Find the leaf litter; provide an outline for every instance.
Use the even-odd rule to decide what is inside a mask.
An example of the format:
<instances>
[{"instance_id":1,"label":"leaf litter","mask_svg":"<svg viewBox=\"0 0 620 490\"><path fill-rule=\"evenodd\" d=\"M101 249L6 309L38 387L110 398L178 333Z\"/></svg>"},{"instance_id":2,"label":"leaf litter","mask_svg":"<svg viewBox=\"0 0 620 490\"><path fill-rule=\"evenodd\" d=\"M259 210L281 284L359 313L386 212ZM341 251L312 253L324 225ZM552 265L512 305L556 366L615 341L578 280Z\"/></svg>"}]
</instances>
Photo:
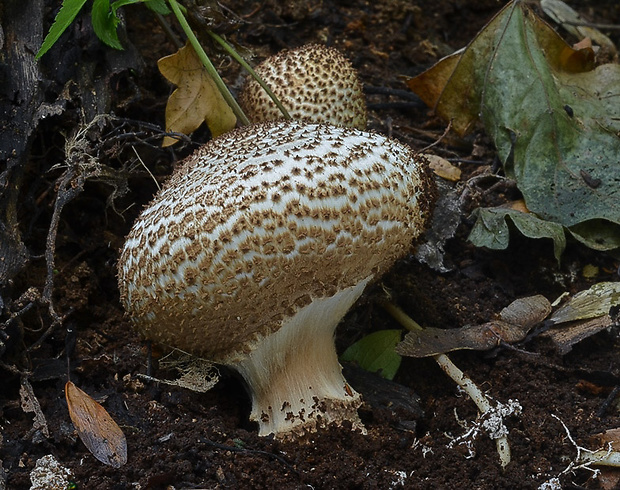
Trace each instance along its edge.
<instances>
[{"instance_id":1,"label":"leaf litter","mask_svg":"<svg viewBox=\"0 0 620 490\"><path fill-rule=\"evenodd\" d=\"M65 384L65 393L70 417L76 429L81 440L96 459L105 464L118 469L127 462L127 444L125 436L121 429L104 408L96 401L70 381Z\"/></svg>"},{"instance_id":2,"label":"leaf litter","mask_svg":"<svg viewBox=\"0 0 620 490\"><path fill-rule=\"evenodd\" d=\"M212 135L216 137L234 128L236 124L236 118L232 110L219 91L213 80L206 71L196 53L190 44L186 44L174 54L160 59L157 64L162 75L177 87L168 100L165 117L167 131L189 134L198 128L205 121ZM164 139L163 146L170 146L178 140L169 136Z\"/></svg>"},{"instance_id":3,"label":"leaf litter","mask_svg":"<svg viewBox=\"0 0 620 490\"><path fill-rule=\"evenodd\" d=\"M593 65L594 53L590 47L572 48L549 26L519 0L506 5L487 25L465 49L445 58L425 72L406 83L462 136L480 120L493 140L507 176L515 180L530 212L516 218L514 213L503 213L519 227L539 228L537 233L555 240L557 254L561 247L557 237L557 226L541 227L536 219L559 225L578 240L597 251L620 248L620 66L616 64ZM474 238L477 245L489 245L493 248L506 248L507 238L494 243L494 235L506 229L500 218L492 226L480 226ZM478 213L478 220L488 218L489 214Z\"/></svg>"}]
</instances>

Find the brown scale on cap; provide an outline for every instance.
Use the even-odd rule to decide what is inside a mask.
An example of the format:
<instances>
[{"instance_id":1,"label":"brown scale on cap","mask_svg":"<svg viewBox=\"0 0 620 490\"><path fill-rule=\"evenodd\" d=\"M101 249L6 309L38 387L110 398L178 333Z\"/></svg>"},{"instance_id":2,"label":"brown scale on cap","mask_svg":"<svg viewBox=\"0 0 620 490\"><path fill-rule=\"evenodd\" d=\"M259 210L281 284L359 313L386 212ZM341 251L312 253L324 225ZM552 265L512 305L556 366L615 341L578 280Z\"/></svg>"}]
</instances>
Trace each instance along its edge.
<instances>
[{"instance_id":1,"label":"brown scale on cap","mask_svg":"<svg viewBox=\"0 0 620 490\"><path fill-rule=\"evenodd\" d=\"M377 134L347 128L296 122L277 122L241 128L208 143L185 161L134 224L119 259L119 281L122 303L144 337L237 369L247 382L253 401L252 418L260 423L260 434L279 434L311 430L317 426L349 419L356 423L360 396L349 388L341 373L333 341L335 327L369 282L380 277L399 258L407 255L414 239L423 231L433 194L428 175L409 147Z\"/></svg>"},{"instance_id":2,"label":"brown scale on cap","mask_svg":"<svg viewBox=\"0 0 620 490\"><path fill-rule=\"evenodd\" d=\"M309 44L296 49L283 51L265 60L255 68L256 73L261 77L285 107L293 119L300 119L362 129L366 128L367 117L365 99L362 86L356 71L347 58L336 49L317 44ZM239 103L251 121L260 122L281 119L283 115L256 80L249 76L241 92Z\"/></svg>"}]
</instances>

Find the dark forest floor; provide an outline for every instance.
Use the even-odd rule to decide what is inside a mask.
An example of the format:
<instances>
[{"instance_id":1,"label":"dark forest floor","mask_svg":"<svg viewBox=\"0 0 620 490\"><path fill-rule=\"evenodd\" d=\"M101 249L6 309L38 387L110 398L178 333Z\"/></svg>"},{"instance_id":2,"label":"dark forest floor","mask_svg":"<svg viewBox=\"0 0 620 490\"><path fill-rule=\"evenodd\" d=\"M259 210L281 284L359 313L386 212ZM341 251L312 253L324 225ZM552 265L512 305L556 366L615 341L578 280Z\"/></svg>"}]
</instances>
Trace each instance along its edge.
<instances>
[{"instance_id":1,"label":"dark forest floor","mask_svg":"<svg viewBox=\"0 0 620 490\"><path fill-rule=\"evenodd\" d=\"M0 455L8 489L30 488L30 471L38 459L51 453L70 472L79 489L250 488L365 488L468 489L533 488L556 476L564 488L603 488L587 469L563 473L577 453L556 415L580 444L590 448L589 436L620 425L620 412L613 406L601 414L601 408L620 378L620 342L616 328L585 340L563 357L545 337L532 338L517 350L500 348L491 354L467 351L452 354L454 362L497 401L519 400L524 412L507 420L513 457L507 468L501 469L493 441L483 435L474 441L471 454L465 446L447 447L451 440L466 431L458 422L475 420L475 405L429 359L405 359L394 381L418 394L424 415L418 416L414 407L368 397L359 413L369 433L365 435L339 427L319 431L306 445L258 437L254 426L248 423L249 400L240 382L225 373L215 388L204 394L144 381L138 374L146 372L147 349L131 328L119 304L115 267L119 249L134 219L156 190L151 177L137 166L128 176L127 192L108 205L114 187L102 177L85 182L83 192L65 206L60 217L56 247L53 298L55 309L65 319L47 332L52 322L45 308L38 306L19 317L23 338L8 345L2 359L4 365L31 372L29 379L49 427L49 437L33 427L33 416L20 406L20 376L3 368L0 373ZM267 2L223 2L244 21L227 35L253 53L258 60L281 49L311 42L328 43L344 51L358 70L367 91L371 128L421 149L439 138L446 127L428 109L397 91L406 89L403 77L416 75L445 55L465 45L505 2L491 0L381 1L315 1ZM444 261L449 271L441 273L412 259L402 261L347 316L337 333L338 352L369 332L398 325L370 299L383 287L391 289L395 301L422 325L445 328L487 322L516 298L540 293L552 301L564 292L575 293L597 282L618 280L618 260L571 242L558 267L550 241L525 239L514 234L508 251L479 250L466 241L472 223L470 212L478 206L504 202L519 197L514 187L492 186L494 179L467 180L491 171L496 152L481 130L464 139L449 137L433 149L442 156L459 160L463 178L453 186L459 195L468 187L461 222L454 237L446 245ZM138 70L118 69L109 79L110 109L117 117L94 128L87 145L99 148L100 164L125 173L123 163L136 160L132 144L159 182L169 176L174 164L208 136L200 129L189 143L176 150L160 150L155 131L140 126L140 121L162 126L169 87L157 71L156 60L176 50L146 11L136 6L126 8L129 40L135 48L127 55L143 61ZM64 160L64 135L77 130L79 111L69 93L66 112L39 124L22 190L21 231L34 259L14 280L10 295L15 299L30 287L43 291L46 278L45 243L62 168L50 169ZM70 352L71 380L103 404L123 429L128 441L128 463L117 470L97 462L78 439L69 418L64 393L67 371L66 352ZM620 8L616 3L591 1L573 5L596 21L620 24ZM222 57L218 67L233 89L240 87L240 69ZM90 57L105 57L105 48L93 41L83 47ZM594 277L582 274L588 264L597 267ZM117 135L132 133L130 146ZM155 370L154 376L165 377L172 373Z\"/></svg>"}]
</instances>

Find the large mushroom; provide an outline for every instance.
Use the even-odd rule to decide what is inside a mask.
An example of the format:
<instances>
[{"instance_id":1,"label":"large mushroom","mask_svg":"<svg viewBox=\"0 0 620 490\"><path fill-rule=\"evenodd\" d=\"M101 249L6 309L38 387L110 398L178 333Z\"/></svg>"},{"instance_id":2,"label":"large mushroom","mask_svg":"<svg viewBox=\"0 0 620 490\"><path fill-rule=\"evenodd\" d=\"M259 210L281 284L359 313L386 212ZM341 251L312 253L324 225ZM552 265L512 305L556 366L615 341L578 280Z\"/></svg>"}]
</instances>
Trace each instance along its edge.
<instances>
[{"instance_id":1,"label":"large mushroom","mask_svg":"<svg viewBox=\"0 0 620 490\"><path fill-rule=\"evenodd\" d=\"M308 44L295 49L285 50L266 59L255 68L255 72L263 79L287 110L293 119L299 119L365 129L367 121L366 103L362 85L355 69L347 58L337 49L318 44ZM281 119L283 116L275 104L255 79L248 77L240 93L239 102L248 117L255 123Z\"/></svg>"},{"instance_id":2,"label":"large mushroom","mask_svg":"<svg viewBox=\"0 0 620 490\"><path fill-rule=\"evenodd\" d=\"M341 127L288 121L244 127L209 142L185 161L136 221L127 238L118 265L121 300L139 331L147 338L236 369L245 380L252 398L251 418L259 423L259 433L282 435L314 430L318 426L347 420L360 427L357 411L361 399L342 376L334 343L334 332L338 323L368 285L409 252L413 241L423 230L433 195L427 173L409 147L378 134Z\"/></svg>"}]
</instances>

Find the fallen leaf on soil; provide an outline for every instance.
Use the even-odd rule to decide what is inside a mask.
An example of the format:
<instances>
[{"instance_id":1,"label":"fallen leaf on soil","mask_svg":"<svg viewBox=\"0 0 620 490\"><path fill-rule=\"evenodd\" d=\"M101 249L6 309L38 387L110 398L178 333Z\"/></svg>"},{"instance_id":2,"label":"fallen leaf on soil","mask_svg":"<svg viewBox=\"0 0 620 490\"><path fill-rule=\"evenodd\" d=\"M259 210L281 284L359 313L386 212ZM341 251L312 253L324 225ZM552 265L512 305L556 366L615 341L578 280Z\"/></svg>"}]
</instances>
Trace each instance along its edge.
<instances>
[{"instance_id":1,"label":"fallen leaf on soil","mask_svg":"<svg viewBox=\"0 0 620 490\"><path fill-rule=\"evenodd\" d=\"M592 445L597 445L601 447L607 447L609 444L614 451L620 451L620 428L614 428L598 434L594 434L591 438Z\"/></svg>"},{"instance_id":2,"label":"fallen leaf on soil","mask_svg":"<svg viewBox=\"0 0 620 490\"><path fill-rule=\"evenodd\" d=\"M591 445L605 448L610 447L615 451L620 451L620 428L608 430L602 433L591 436L590 441ZM620 468L599 467L600 474L597 479L597 482L601 489L606 490L617 490L620 486Z\"/></svg>"},{"instance_id":3,"label":"fallen leaf on soil","mask_svg":"<svg viewBox=\"0 0 620 490\"><path fill-rule=\"evenodd\" d=\"M554 324L562 323L577 320L595 318L609 314L611 308L620 305L620 282L603 282L592 285L589 289L577 293L563 304L549 319Z\"/></svg>"},{"instance_id":4,"label":"fallen leaf on soil","mask_svg":"<svg viewBox=\"0 0 620 490\"><path fill-rule=\"evenodd\" d=\"M158 67L163 76L178 87L168 99L166 110L166 131L188 134L197 129L203 122L207 124L214 138L234 128L236 123L236 118L231 108L226 102L212 79L206 71L191 45L187 44L175 54L161 58L158 62ZM177 140L171 137L165 137L163 147L173 145Z\"/></svg>"},{"instance_id":5,"label":"fallen leaf on soil","mask_svg":"<svg viewBox=\"0 0 620 490\"><path fill-rule=\"evenodd\" d=\"M548 300L541 295L537 295L516 300L500 312L499 319L479 325L462 327L457 329L448 329L426 328L422 330L409 332L404 339L395 349L398 354L413 357L426 357L461 349L480 350L488 350L498 346L500 342L513 343L523 340L533 326L543 321L551 311L551 306Z\"/></svg>"},{"instance_id":6,"label":"fallen leaf on soil","mask_svg":"<svg viewBox=\"0 0 620 490\"><path fill-rule=\"evenodd\" d=\"M429 166L434 173L445 180L456 182L460 180L461 176L461 170L457 167L453 165L447 160L437 155L429 154L423 154L422 156L429 161Z\"/></svg>"},{"instance_id":7,"label":"fallen leaf on soil","mask_svg":"<svg viewBox=\"0 0 620 490\"><path fill-rule=\"evenodd\" d=\"M572 297L549 318L549 323L554 326L542 335L552 338L562 356L569 352L575 344L613 325L615 321L612 317L612 311L620 306L620 282L603 282L594 285L587 290L579 292Z\"/></svg>"},{"instance_id":8,"label":"fallen leaf on soil","mask_svg":"<svg viewBox=\"0 0 620 490\"><path fill-rule=\"evenodd\" d=\"M467 132L477 120L482 120L487 132L493 139L507 176L516 181L529 210L543 220L568 228L575 237L590 247L600 250L620 247L620 170L617 157L620 152L620 106L617 102L620 92L620 66L615 64L602 65L592 69L592 50L588 48L574 50L522 2L513 1L508 4L476 37L464 51L443 59L428 71L407 82L410 87L460 134Z\"/></svg>"},{"instance_id":9,"label":"fallen leaf on soil","mask_svg":"<svg viewBox=\"0 0 620 490\"><path fill-rule=\"evenodd\" d=\"M585 25L587 23L577 12L564 2L560 0L540 0L541 9L552 19L570 33L579 39L590 39L602 47L612 55L617 53L616 47L612 41L598 29Z\"/></svg>"},{"instance_id":10,"label":"fallen leaf on soil","mask_svg":"<svg viewBox=\"0 0 620 490\"><path fill-rule=\"evenodd\" d=\"M107 465L118 468L127 462L127 445L125 436L120 428L103 407L69 380L65 386L65 393L70 416L81 440L96 459Z\"/></svg>"},{"instance_id":11,"label":"fallen leaf on soil","mask_svg":"<svg viewBox=\"0 0 620 490\"><path fill-rule=\"evenodd\" d=\"M340 358L344 361L351 362L355 362L363 369L370 372L376 373L389 380L393 379L400 366L402 358L395 351L395 347L401 340L402 332L399 328L395 330L383 330L372 333L364 337L347 348Z\"/></svg>"},{"instance_id":12,"label":"fallen leaf on soil","mask_svg":"<svg viewBox=\"0 0 620 490\"><path fill-rule=\"evenodd\" d=\"M553 240L554 256L559 263L562 252L566 246L566 238L562 226L556 223L543 220L532 214L508 207L499 206L494 208L477 208L472 216L477 218L468 238L475 246L498 250L506 249L509 244L509 221L526 237L535 239L546 238Z\"/></svg>"}]
</instances>

